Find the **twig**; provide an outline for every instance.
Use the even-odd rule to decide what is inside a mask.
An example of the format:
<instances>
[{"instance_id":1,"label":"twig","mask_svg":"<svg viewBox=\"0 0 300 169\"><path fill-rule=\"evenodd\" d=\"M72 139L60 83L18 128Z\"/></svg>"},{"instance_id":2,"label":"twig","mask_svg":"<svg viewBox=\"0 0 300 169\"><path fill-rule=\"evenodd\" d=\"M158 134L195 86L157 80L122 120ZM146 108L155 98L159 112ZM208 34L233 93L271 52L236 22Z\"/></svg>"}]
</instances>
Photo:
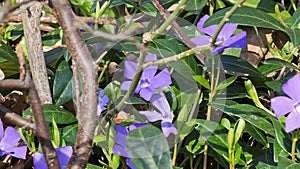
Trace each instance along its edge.
<instances>
[{"instance_id":1,"label":"twig","mask_svg":"<svg viewBox=\"0 0 300 169\"><path fill-rule=\"evenodd\" d=\"M80 106L80 112L77 112L78 122L78 132L76 142L74 148L74 152L71 158L69 163L68 168L85 168L89 158L91 149L92 146L96 123L96 116L97 96L96 92L98 88L96 82L96 67L86 45L81 37L79 32L74 25L74 22L76 22L76 18L73 13L70 6L69 1L65 0L53 0L52 2L54 7L56 10L58 19L63 31L67 46L69 52L78 65L78 69L81 75L82 79L82 98Z\"/></svg>"},{"instance_id":2,"label":"twig","mask_svg":"<svg viewBox=\"0 0 300 169\"><path fill-rule=\"evenodd\" d=\"M26 78L30 79L29 80L29 85L28 96L29 104L33 113L37 130L36 131L36 136L38 136L39 141L42 147L42 150L44 154L47 164L48 168L57 169L61 168L60 167L56 152L52 144L50 134L48 133L48 129L46 123L43 112L41 101L36 90L33 82L30 78L30 76L28 72Z\"/></svg>"},{"instance_id":3,"label":"twig","mask_svg":"<svg viewBox=\"0 0 300 169\"><path fill-rule=\"evenodd\" d=\"M5 121L15 125L22 128L26 130L35 132L36 131L36 127L34 123L32 123L25 119L21 117L17 114L12 112L8 109L2 105L0 103L0 118L5 119Z\"/></svg>"},{"instance_id":4,"label":"twig","mask_svg":"<svg viewBox=\"0 0 300 169\"><path fill-rule=\"evenodd\" d=\"M174 20L171 24L176 34L183 42L189 49L193 48L197 46L191 42L189 37L185 34L177 22ZM170 15L169 11L166 10L161 4L159 0L152 0L153 3L158 10L165 18L166 19L168 15ZM195 54L195 55L199 61L203 64L204 64L205 59L205 55L200 52L198 53Z\"/></svg>"}]
</instances>

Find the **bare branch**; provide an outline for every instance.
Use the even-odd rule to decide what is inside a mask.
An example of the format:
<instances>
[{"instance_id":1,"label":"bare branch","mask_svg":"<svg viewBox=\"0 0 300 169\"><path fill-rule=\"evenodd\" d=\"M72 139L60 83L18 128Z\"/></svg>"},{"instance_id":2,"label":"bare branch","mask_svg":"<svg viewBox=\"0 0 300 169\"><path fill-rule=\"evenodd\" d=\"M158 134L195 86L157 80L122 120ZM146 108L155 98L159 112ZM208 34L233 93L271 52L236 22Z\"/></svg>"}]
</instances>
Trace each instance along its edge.
<instances>
[{"instance_id":1,"label":"bare branch","mask_svg":"<svg viewBox=\"0 0 300 169\"><path fill-rule=\"evenodd\" d=\"M82 78L82 96L81 94L82 101L80 105L80 112L77 112L78 124L78 132L73 154L70 160L68 167L73 169L76 168L84 168L87 163L89 158L92 145L96 122L96 113L97 97L96 93L97 89L96 78L96 67L86 45L81 37L79 32L74 25L75 19L74 13L72 11L68 0L53 0L52 2L56 10L58 19L63 31L66 41L67 47L71 55L73 60L78 64L77 66Z\"/></svg>"},{"instance_id":2,"label":"bare branch","mask_svg":"<svg viewBox=\"0 0 300 169\"><path fill-rule=\"evenodd\" d=\"M35 83L36 89L43 104L44 103L52 103L52 99L49 85L46 67L44 56L43 52L42 43L40 28L40 21L39 19L41 15L42 10L42 6L40 2L36 2L24 12L22 12L22 16L26 46L28 54L30 66L30 68L34 83Z\"/></svg>"}]
</instances>

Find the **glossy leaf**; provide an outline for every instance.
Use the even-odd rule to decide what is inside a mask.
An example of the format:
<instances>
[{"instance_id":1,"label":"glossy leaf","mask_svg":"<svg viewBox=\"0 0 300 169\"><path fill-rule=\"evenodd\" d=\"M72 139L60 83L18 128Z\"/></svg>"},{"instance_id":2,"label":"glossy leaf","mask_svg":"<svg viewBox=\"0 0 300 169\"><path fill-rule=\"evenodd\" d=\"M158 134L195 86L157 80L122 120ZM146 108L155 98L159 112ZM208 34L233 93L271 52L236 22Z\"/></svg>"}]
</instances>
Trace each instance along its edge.
<instances>
[{"instance_id":1,"label":"glossy leaf","mask_svg":"<svg viewBox=\"0 0 300 169\"><path fill-rule=\"evenodd\" d=\"M210 105L215 108L220 108L220 110L227 114L231 116L235 116L243 119L252 125L273 136L275 135L275 132L272 125L267 119L270 118L275 118L266 112L260 109L248 104L237 104L236 102L230 101L222 102L217 101L213 101Z\"/></svg>"},{"instance_id":2,"label":"glossy leaf","mask_svg":"<svg viewBox=\"0 0 300 169\"><path fill-rule=\"evenodd\" d=\"M206 4L208 0L191 0L187 1L185 10L186 10L195 14L198 14Z\"/></svg>"},{"instance_id":3,"label":"glossy leaf","mask_svg":"<svg viewBox=\"0 0 300 169\"><path fill-rule=\"evenodd\" d=\"M211 86L210 88L210 84L206 78L200 75L195 75L194 78L201 86L205 87L205 88L210 90Z\"/></svg>"},{"instance_id":4,"label":"glossy leaf","mask_svg":"<svg viewBox=\"0 0 300 169\"><path fill-rule=\"evenodd\" d=\"M274 10L276 3L272 0L248 0L243 3L243 6L245 6L249 7L263 10L267 12L271 12L270 13L274 12ZM240 2L239 0L225 0L233 4L236 4Z\"/></svg>"},{"instance_id":5,"label":"glossy leaf","mask_svg":"<svg viewBox=\"0 0 300 169\"><path fill-rule=\"evenodd\" d=\"M10 46L6 45L4 42L0 41L0 57L6 59L6 60L11 62L15 64L15 66L18 66L19 64L18 59L16 53L12 50Z\"/></svg>"},{"instance_id":6,"label":"glossy leaf","mask_svg":"<svg viewBox=\"0 0 300 169\"><path fill-rule=\"evenodd\" d=\"M55 105L51 104L44 104L43 107L43 111L45 118L46 121L50 123L52 122L52 118L55 116L56 123L59 124L68 124L72 123L77 122L77 120L75 116L71 113L66 110L63 109ZM28 114L29 115L33 117L33 115L30 109L31 108L29 108L24 111L23 115L25 118Z\"/></svg>"},{"instance_id":7,"label":"glossy leaf","mask_svg":"<svg viewBox=\"0 0 300 169\"><path fill-rule=\"evenodd\" d=\"M300 8L298 8L294 13L292 17L292 21L291 28L299 28L300 18Z\"/></svg>"},{"instance_id":8,"label":"glossy leaf","mask_svg":"<svg viewBox=\"0 0 300 169\"><path fill-rule=\"evenodd\" d=\"M55 104L56 105L62 105L72 99L73 97L74 92L73 91L73 75L69 65L66 61L62 61L59 65L57 69L54 81L53 90L53 96Z\"/></svg>"},{"instance_id":9,"label":"glossy leaf","mask_svg":"<svg viewBox=\"0 0 300 169\"><path fill-rule=\"evenodd\" d=\"M224 81L223 81L220 83L218 85L216 89L216 90L220 90L224 89L233 83L238 77L239 76L236 75L232 76L228 78Z\"/></svg>"},{"instance_id":10,"label":"glossy leaf","mask_svg":"<svg viewBox=\"0 0 300 169\"><path fill-rule=\"evenodd\" d=\"M252 81L260 84L261 83L264 81L265 81L265 77L256 69L250 64L245 60L241 58L239 58L232 56L227 55L223 55L221 58L222 64L225 70L229 71L231 73L238 74L236 75L243 76L249 76L249 77Z\"/></svg>"},{"instance_id":11,"label":"glossy leaf","mask_svg":"<svg viewBox=\"0 0 300 169\"><path fill-rule=\"evenodd\" d=\"M231 17L228 23L235 23L240 25L249 26L268 28L285 32L285 27L278 21L267 13L255 8L245 7L241 6ZM231 8L232 7L228 7L215 13L205 22L204 27L211 25L220 23L220 22L223 18L226 12L228 12Z\"/></svg>"},{"instance_id":12,"label":"glossy leaf","mask_svg":"<svg viewBox=\"0 0 300 169\"><path fill-rule=\"evenodd\" d=\"M284 169L282 168L287 169L298 169L300 168L300 164L298 163L296 163L292 161L289 159L283 157L279 157L278 160L278 169L280 168Z\"/></svg>"},{"instance_id":13,"label":"glossy leaf","mask_svg":"<svg viewBox=\"0 0 300 169\"><path fill-rule=\"evenodd\" d=\"M126 139L126 146L128 154L132 162L136 168L140 168L149 169L158 168L171 169L171 158L169 152L169 147L166 139L160 130L154 126L148 125L149 126L144 126L131 131L128 135Z\"/></svg>"},{"instance_id":14,"label":"glossy leaf","mask_svg":"<svg viewBox=\"0 0 300 169\"><path fill-rule=\"evenodd\" d=\"M265 62L267 64L275 64L287 67L295 70L300 71L300 68L292 63L287 62L283 60L276 58L268 58L270 59L266 59Z\"/></svg>"}]
</instances>

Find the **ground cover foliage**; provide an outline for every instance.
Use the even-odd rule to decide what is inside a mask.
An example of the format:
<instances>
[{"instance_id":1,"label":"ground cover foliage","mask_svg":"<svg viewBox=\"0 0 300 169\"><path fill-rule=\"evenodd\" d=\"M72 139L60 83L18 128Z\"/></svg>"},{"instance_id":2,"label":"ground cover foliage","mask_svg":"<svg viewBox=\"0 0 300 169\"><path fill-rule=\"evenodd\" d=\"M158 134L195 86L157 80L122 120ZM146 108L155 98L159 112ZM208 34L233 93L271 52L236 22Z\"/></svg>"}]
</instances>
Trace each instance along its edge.
<instances>
[{"instance_id":1,"label":"ground cover foliage","mask_svg":"<svg viewBox=\"0 0 300 169\"><path fill-rule=\"evenodd\" d=\"M92 0L11 1L3 0L0 9L0 168L78 168L99 169L103 168L116 169L134 168L138 169L199 168L258 168L300 168L300 132L300 79L299 70L300 16L300 1L294 0L166 0L134 0L130 1L112 0L96 1Z\"/></svg>"}]
</instances>

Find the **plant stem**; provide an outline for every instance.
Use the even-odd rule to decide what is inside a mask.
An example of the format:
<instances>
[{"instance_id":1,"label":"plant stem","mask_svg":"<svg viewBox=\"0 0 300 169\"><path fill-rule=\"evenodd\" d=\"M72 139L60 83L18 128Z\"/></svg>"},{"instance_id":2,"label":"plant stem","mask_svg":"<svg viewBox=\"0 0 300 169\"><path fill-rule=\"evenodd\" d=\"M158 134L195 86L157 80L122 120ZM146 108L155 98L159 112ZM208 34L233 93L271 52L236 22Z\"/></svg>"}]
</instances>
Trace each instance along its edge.
<instances>
[{"instance_id":1,"label":"plant stem","mask_svg":"<svg viewBox=\"0 0 300 169\"><path fill-rule=\"evenodd\" d=\"M189 0L181 0L176 8L168 18L155 32L151 33L149 41L153 41L151 40L155 39L163 33L167 28L176 18L185 5L185 3Z\"/></svg>"},{"instance_id":2,"label":"plant stem","mask_svg":"<svg viewBox=\"0 0 300 169\"><path fill-rule=\"evenodd\" d=\"M177 61L184 58L199 52L201 51L210 49L210 46L208 45L204 45L206 46L198 46L194 48L188 50L173 56L166 58L160 59L155 61L151 61L146 63L144 63L142 67L144 68L157 65L166 64L172 62Z\"/></svg>"},{"instance_id":3,"label":"plant stem","mask_svg":"<svg viewBox=\"0 0 300 169\"><path fill-rule=\"evenodd\" d=\"M292 143L292 148L291 152L292 156L292 161L295 162L295 158L296 144L298 140L298 131L300 130L297 130L293 132L292 135L293 136Z\"/></svg>"},{"instance_id":4,"label":"plant stem","mask_svg":"<svg viewBox=\"0 0 300 169\"><path fill-rule=\"evenodd\" d=\"M138 63L136 72L134 76L131 84L129 89L126 93L125 95L115 108L117 110L121 110L121 109L126 101L127 101L134 92L135 89L138 84L141 74L142 74L143 66L145 59L145 51L142 50L140 54L139 61Z\"/></svg>"},{"instance_id":5,"label":"plant stem","mask_svg":"<svg viewBox=\"0 0 300 169\"><path fill-rule=\"evenodd\" d=\"M212 46L215 46L215 43L218 36L223 27L226 23L227 22L229 21L230 16L232 16L235 11L240 7L241 7L241 5L247 0L241 0L240 2L236 4L227 12L226 13L222 20L221 21L218 25L217 29L213 36L212 35L211 42Z\"/></svg>"}]
</instances>

